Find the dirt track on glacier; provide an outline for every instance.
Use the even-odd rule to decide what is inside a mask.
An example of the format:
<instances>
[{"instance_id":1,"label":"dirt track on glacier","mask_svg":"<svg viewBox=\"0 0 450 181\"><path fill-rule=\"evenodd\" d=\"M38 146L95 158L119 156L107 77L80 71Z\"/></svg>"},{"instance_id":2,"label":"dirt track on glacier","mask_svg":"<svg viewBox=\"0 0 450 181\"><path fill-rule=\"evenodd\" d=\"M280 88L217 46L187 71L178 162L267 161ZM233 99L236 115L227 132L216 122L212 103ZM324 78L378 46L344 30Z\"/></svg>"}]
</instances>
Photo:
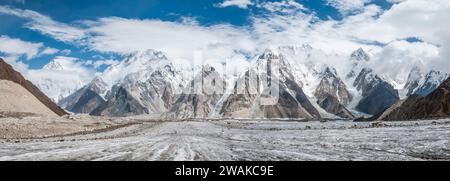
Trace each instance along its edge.
<instances>
[{"instance_id":1,"label":"dirt track on glacier","mask_svg":"<svg viewBox=\"0 0 450 181\"><path fill-rule=\"evenodd\" d=\"M314 122L268 121L250 121L223 120L219 121L193 121L171 122L143 122L104 132L80 135L40 139L0 140L0 160L450 160L450 120L410 122L394 122L384 123L379 127L375 127L369 123L355 123L346 121Z\"/></svg>"}]
</instances>

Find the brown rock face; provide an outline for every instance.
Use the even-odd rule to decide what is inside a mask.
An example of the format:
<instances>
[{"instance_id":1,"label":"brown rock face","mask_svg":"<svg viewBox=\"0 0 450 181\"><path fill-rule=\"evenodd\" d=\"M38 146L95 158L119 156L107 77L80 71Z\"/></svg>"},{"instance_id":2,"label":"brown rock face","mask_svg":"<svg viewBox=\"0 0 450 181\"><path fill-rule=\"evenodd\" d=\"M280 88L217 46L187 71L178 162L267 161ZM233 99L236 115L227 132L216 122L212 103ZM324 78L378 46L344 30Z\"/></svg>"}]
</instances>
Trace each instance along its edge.
<instances>
[{"instance_id":1,"label":"brown rock face","mask_svg":"<svg viewBox=\"0 0 450 181\"><path fill-rule=\"evenodd\" d=\"M449 78L441 84L437 89L428 95L424 97L416 96L411 96L406 100L398 107L393 110L390 114L386 115L379 119L386 120L401 120L424 119L439 118L450 117L450 78Z\"/></svg>"},{"instance_id":2,"label":"brown rock face","mask_svg":"<svg viewBox=\"0 0 450 181\"><path fill-rule=\"evenodd\" d=\"M203 67L201 72L190 82L190 86L186 87L193 92L184 93L178 96L177 100L174 105L170 110L166 117L171 118L185 119L190 118L207 118L214 109L220 98L222 97L225 85L225 80L221 76L214 68L208 65ZM194 86L198 83L203 83L203 85L198 87Z\"/></svg>"},{"instance_id":3,"label":"brown rock face","mask_svg":"<svg viewBox=\"0 0 450 181\"><path fill-rule=\"evenodd\" d=\"M352 114L345 106L352 100L352 96L348 91L344 83L337 75L336 71L332 68L327 67L321 74L322 79L320 83L315 90L314 95L317 99L317 104L321 107L328 112L343 118L355 118Z\"/></svg>"},{"instance_id":4,"label":"brown rock face","mask_svg":"<svg viewBox=\"0 0 450 181\"><path fill-rule=\"evenodd\" d=\"M256 66L246 71L244 75L239 78L234 87L233 93L226 98L220 111L221 115L225 117L258 118L294 118L317 119L321 118L320 114L311 103L301 87L301 82L297 81L293 75L291 67L293 66L283 57L267 49L264 54L259 57ZM271 90L271 86L266 86L262 80L266 80L271 83L273 81L274 85L278 85L278 97L272 97L273 95L268 94ZM262 104L261 99L269 100L273 98L273 104ZM279 68L272 72L272 66L278 65Z\"/></svg>"},{"instance_id":5,"label":"brown rock face","mask_svg":"<svg viewBox=\"0 0 450 181\"><path fill-rule=\"evenodd\" d=\"M29 81L24 78L20 73L16 71L8 64L2 59L0 57L0 79L7 80L14 82L20 85L30 92L32 94L41 102L51 110L60 116L67 114L68 113L54 103L42 92L35 86Z\"/></svg>"}]
</instances>

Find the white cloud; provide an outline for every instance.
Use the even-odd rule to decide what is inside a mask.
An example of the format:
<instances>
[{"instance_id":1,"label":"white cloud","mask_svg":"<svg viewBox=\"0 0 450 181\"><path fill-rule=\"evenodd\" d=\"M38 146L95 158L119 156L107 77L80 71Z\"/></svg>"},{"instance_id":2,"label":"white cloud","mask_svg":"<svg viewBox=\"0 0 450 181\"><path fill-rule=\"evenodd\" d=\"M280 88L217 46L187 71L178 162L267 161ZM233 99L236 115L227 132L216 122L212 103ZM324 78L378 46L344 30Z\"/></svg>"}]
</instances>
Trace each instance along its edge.
<instances>
[{"instance_id":1,"label":"white cloud","mask_svg":"<svg viewBox=\"0 0 450 181\"><path fill-rule=\"evenodd\" d=\"M43 43L34 43L23 41L19 39L13 38L11 38L7 36L1 35L0 38L0 51L8 56L18 56L25 55L27 59L30 59L34 57L39 54L39 49L43 47Z\"/></svg>"},{"instance_id":2,"label":"white cloud","mask_svg":"<svg viewBox=\"0 0 450 181\"><path fill-rule=\"evenodd\" d=\"M102 52L114 52L124 54L131 53L138 50L154 49L165 52L171 59L181 61L175 63L185 63L194 59L194 53L201 51L203 54L203 58L208 59L216 63L233 56L237 53L244 53L253 51L256 45L247 29L240 29L226 24L210 26L201 26L190 23L186 24L175 22L168 22L156 20L133 20L114 17L109 18L103 18L91 26L88 30L96 35L87 40L87 45L90 49Z\"/></svg>"},{"instance_id":3,"label":"white cloud","mask_svg":"<svg viewBox=\"0 0 450 181\"><path fill-rule=\"evenodd\" d=\"M450 70L450 33L446 22L450 22L450 2L446 0L390 0L396 3L391 9L384 10L375 5L367 5L366 0L350 1L331 1L327 2L338 9L346 15L343 20L321 20L300 4L294 1L259 2L252 5L267 10L267 14L250 17L251 25L240 27L224 24L205 26L200 25L193 20L178 22L172 22L146 19L142 20L110 17L87 21L80 20L81 24L77 27L53 21L48 17L28 10L6 9L12 12L25 12L39 19L51 20L49 24L34 20L29 23L27 27L60 40L74 40L72 43L100 52L110 52L124 54L133 52L137 50L156 49L164 52L172 59L181 58L191 60L195 51L203 51L205 59L225 59L233 57L241 57L254 55L269 47L274 47L282 45L296 45L308 43L328 54L337 54L343 57L347 56L354 50L361 47L375 55L373 60L383 66L388 66L392 63L399 66L403 64L408 66L411 62L422 62L424 67ZM409 68L405 66L400 72L387 68L381 68L377 70L393 77L398 77ZM402 40L409 37L417 37L425 42L408 42ZM58 30L69 29L68 33L47 33L49 28ZM330 63L343 64L342 59L336 62L330 60ZM208 63L219 63L223 60L208 61ZM373 44L387 44L386 48ZM15 15L21 17L24 15Z\"/></svg>"},{"instance_id":4,"label":"white cloud","mask_svg":"<svg viewBox=\"0 0 450 181\"><path fill-rule=\"evenodd\" d=\"M307 10L303 5L293 0L282 0L284 1L268 2L262 2L257 4L256 7L265 9L273 13L283 13L290 14L294 13L298 11L302 11Z\"/></svg>"},{"instance_id":5,"label":"white cloud","mask_svg":"<svg viewBox=\"0 0 450 181\"><path fill-rule=\"evenodd\" d=\"M375 71L382 73L387 77L395 82L405 84L407 76L412 68L415 66L419 66L426 70L431 69L440 70L440 68L434 67L440 51L438 47L428 43L418 42L408 42L404 40L396 41L390 43L386 46L378 53L373 57L373 61L371 61L369 66L374 68Z\"/></svg>"},{"instance_id":6,"label":"white cloud","mask_svg":"<svg viewBox=\"0 0 450 181\"><path fill-rule=\"evenodd\" d=\"M57 53L60 50L53 48L49 47L45 47L43 43L37 43L25 41L16 38L12 38L4 35L0 35L0 54L11 64L16 68L22 71L26 71L27 66L19 61L23 58L22 60L29 60L33 58L38 57L42 55L49 55Z\"/></svg>"},{"instance_id":7,"label":"white cloud","mask_svg":"<svg viewBox=\"0 0 450 181\"><path fill-rule=\"evenodd\" d=\"M40 32L43 34L50 36L60 41L64 42L68 42L81 41L86 36L86 32L79 28L55 21L49 17L41 14L34 11L28 10L23 10L6 6L0 6L0 13L8 15L12 15L29 20L29 21L26 25L27 28Z\"/></svg>"},{"instance_id":8,"label":"white cloud","mask_svg":"<svg viewBox=\"0 0 450 181\"><path fill-rule=\"evenodd\" d=\"M58 49L54 48L47 47L46 49L45 47L45 49L41 51L40 55L52 55L58 53L59 51Z\"/></svg>"},{"instance_id":9,"label":"white cloud","mask_svg":"<svg viewBox=\"0 0 450 181\"><path fill-rule=\"evenodd\" d=\"M114 65L120 62L117 60L107 59L109 60L89 60L84 62L83 64L89 66L91 66L97 69L98 68L101 66L105 65L109 66L110 65Z\"/></svg>"},{"instance_id":10,"label":"white cloud","mask_svg":"<svg viewBox=\"0 0 450 181\"><path fill-rule=\"evenodd\" d=\"M10 55L6 55L8 56L0 57L4 60L14 68L14 69L22 74L25 74L28 70L28 65L23 63L24 62L18 61L17 61L19 57L18 56Z\"/></svg>"},{"instance_id":11,"label":"white cloud","mask_svg":"<svg viewBox=\"0 0 450 181\"><path fill-rule=\"evenodd\" d=\"M422 47L409 52L415 57L420 55L411 53L417 52L426 53L418 50L423 48L428 50L429 44L438 47L439 54L436 58L427 56L423 58L425 68L434 68L440 70L446 71L450 70L450 63L447 62L450 58L450 31L448 31L448 22L450 22L450 1L446 0L430 0L426 1L420 0L406 0L392 6L392 8L383 12L378 16L369 16L357 15L346 19L335 27L335 31L340 32L340 35L349 38L356 38L385 43L389 43L411 37L416 37L424 41L424 44L402 42L403 46L407 48L408 44ZM404 61L405 66L409 63L406 59ZM372 11L368 9L367 11Z\"/></svg>"},{"instance_id":12,"label":"white cloud","mask_svg":"<svg viewBox=\"0 0 450 181\"><path fill-rule=\"evenodd\" d=\"M252 0L225 0L224 2L217 4L216 3L216 7L218 7L222 8L234 6L239 8L246 9L250 6L254 4L250 1Z\"/></svg>"},{"instance_id":13,"label":"white cloud","mask_svg":"<svg viewBox=\"0 0 450 181\"><path fill-rule=\"evenodd\" d=\"M450 9L450 2L446 0L431 0L427 1L419 0L408 0L395 5L389 10L383 12L379 17L375 16L363 16L357 15L344 20L342 24L337 27L337 30L352 36L368 40L378 41L386 43L396 40L411 37L416 37L435 44L442 44L442 35L448 33L448 27L446 22L450 22L450 14L448 13Z\"/></svg>"},{"instance_id":14,"label":"white cloud","mask_svg":"<svg viewBox=\"0 0 450 181\"><path fill-rule=\"evenodd\" d=\"M352 13L356 11L360 11L360 10L364 9L365 3L367 3L371 1L372 0L327 0L327 4L334 7L335 8L342 14L346 15L347 14Z\"/></svg>"},{"instance_id":15,"label":"white cloud","mask_svg":"<svg viewBox=\"0 0 450 181\"><path fill-rule=\"evenodd\" d=\"M65 49L59 52L63 55L67 55L71 54L72 51L68 49Z\"/></svg>"}]
</instances>

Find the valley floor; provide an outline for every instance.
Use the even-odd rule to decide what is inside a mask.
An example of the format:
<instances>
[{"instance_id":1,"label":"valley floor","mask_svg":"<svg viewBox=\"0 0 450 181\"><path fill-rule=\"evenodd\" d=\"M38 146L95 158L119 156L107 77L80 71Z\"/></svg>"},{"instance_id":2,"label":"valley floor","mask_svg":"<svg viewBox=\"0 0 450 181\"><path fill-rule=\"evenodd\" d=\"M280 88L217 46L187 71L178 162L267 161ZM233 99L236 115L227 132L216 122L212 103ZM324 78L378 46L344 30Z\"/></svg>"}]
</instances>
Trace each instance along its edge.
<instances>
[{"instance_id":1,"label":"valley floor","mask_svg":"<svg viewBox=\"0 0 450 181\"><path fill-rule=\"evenodd\" d=\"M132 121L133 123L107 130L83 134L74 134L69 136L34 139L0 139L0 160L450 160L450 119L430 121L369 123L356 123L348 121L310 122L286 121L231 120L166 122L158 121Z\"/></svg>"}]
</instances>

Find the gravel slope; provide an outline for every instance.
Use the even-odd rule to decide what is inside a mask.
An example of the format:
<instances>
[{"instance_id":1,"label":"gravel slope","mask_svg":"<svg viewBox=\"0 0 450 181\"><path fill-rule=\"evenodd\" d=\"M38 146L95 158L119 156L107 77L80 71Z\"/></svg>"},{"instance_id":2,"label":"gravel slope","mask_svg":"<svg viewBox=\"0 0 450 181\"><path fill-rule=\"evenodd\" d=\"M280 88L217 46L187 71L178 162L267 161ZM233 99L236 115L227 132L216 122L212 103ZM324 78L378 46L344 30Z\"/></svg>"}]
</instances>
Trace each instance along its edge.
<instances>
[{"instance_id":1,"label":"gravel slope","mask_svg":"<svg viewBox=\"0 0 450 181\"><path fill-rule=\"evenodd\" d=\"M37 114L46 115L56 116L56 114L47 107L34 96L27 90L23 87L18 84L11 81L5 80L0 80L0 111L3 112L17 111Z\"/></svg>"}]
</instances>

